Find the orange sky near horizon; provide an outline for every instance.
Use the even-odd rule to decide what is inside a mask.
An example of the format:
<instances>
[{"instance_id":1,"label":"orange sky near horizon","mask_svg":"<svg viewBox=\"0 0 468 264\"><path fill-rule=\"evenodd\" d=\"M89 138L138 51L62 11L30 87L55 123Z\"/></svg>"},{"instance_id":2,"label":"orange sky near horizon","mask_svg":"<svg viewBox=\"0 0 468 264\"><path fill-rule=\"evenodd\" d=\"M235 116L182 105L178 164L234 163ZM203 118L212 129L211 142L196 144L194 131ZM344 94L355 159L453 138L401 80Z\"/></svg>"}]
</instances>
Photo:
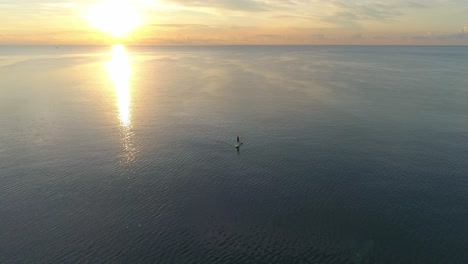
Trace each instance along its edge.
<instances>
[{"instance_id":1,"label":"orange sky near horizon","mask_svg":"<svg viewBox=\"0 0 468 264\"><path fill-rule=\"evenodd\" d=\"M199 45L234 44L253 44L352 45L468 45L468 1L450 0L428 0L423 3L407 0L357 0L353 1L337 0L294 0L290 1L274 0L227 0L223 1L207 0L194 1L172 0L83 0L78 2L54 0L5 0L0 3L0 44L107 44L114 43L137 44L195 44Z\"/></svg>"}]
</instances>

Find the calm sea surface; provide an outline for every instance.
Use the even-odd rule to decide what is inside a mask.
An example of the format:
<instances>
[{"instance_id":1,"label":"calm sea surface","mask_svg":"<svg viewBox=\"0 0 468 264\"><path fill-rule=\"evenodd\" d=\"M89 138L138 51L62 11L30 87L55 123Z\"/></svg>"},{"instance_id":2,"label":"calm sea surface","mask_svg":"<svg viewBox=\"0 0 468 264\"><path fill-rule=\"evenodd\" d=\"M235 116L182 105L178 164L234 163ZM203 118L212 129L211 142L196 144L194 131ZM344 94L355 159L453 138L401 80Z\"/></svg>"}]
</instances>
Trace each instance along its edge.
<instances>
[{"instance_id":1,"label":"calm sea surface","mask_svg":"<svg viewBox=\"0 0 468 264\"><path fill-rule=\"evenodd\" d=\"M468 263L468 47L309 47L303 46L147 47L117 46L109 47L1 46L0 51L0 263L338 263ZM234 147L237 134L245 141L239 152Z\"/></svg>"}]
</instances>

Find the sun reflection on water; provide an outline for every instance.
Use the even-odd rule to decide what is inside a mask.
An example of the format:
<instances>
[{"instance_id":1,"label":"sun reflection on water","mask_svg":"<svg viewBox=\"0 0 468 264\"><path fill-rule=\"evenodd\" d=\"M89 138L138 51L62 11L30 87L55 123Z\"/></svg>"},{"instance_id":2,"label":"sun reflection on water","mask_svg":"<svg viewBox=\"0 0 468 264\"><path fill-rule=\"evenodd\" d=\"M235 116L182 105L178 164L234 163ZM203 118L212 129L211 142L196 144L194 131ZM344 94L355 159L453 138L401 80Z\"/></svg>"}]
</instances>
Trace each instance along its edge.
<instances>
[{"instance_id":1,"label":"sun reflection on water","mask_svg":"<svg viewBox=\"0 0 468 264\"><path fill-rule=\"evenodd\" d=\"M119 112L119 119L122 126L126 127L130 126L131 122L131 116L130 107L131 103L130 86L130 81L131 69L128 56L125 47L121 45L114 45L112 48L112 59L108 65L108 69L113 82L115 90L117 94L117 104Z\"/></svg>"},{"instance_id":2,"label":"sun reflection on water","mask_svg":"<svg viewBox=\"0 0 468 264\"><path fill-rule=\"evenodd\" d=\"M133 145L132 138L133 136L131 118L132 120L131 111L131 88L130 84L131 74L131 67L128 53L123 45L113 45L111 55L111 60L107 65L110 76L113 82L116 95L116 102L118 110L118 117L120 124L120 131L123 150L122 161L124 163L132 162L135 158L136 154L136 150Z\"/></svg>"}]
</instances>

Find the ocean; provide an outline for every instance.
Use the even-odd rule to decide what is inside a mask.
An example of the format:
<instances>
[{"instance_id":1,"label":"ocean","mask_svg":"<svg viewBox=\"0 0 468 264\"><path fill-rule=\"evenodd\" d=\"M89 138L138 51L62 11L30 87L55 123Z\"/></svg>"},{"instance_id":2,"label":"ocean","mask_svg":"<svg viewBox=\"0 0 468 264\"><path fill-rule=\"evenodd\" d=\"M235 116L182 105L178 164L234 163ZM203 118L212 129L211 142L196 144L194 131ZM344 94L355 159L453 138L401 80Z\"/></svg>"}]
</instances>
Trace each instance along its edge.
<instances>
[{"instance_id":1,"label":"ocean","mask_svg":"<svg viewBox=\"0 0 468 264\"><path fill-rule=\"evenodd\" d=\"M0 46L0 263L380 263L468 263L468 47L395 46L113 46ZM238 134L244 142L238 152L234 146Z\"/></svg>"}]
</instances>

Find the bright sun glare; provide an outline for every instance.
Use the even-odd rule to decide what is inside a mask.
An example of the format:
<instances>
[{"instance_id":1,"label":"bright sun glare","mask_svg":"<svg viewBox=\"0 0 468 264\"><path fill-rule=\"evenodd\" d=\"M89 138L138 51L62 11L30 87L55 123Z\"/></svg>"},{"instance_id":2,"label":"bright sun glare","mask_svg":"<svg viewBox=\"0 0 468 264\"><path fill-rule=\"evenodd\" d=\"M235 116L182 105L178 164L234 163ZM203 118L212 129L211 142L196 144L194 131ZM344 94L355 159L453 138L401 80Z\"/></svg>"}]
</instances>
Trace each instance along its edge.
<instances>
[{"instance_id":1,"label":"bright sun glare","mask_svg":"<svg viewBox=\"0 0 468 264\"><path fill-rule=\"evenodd\" d=\"M141 17L136 7L128 0L107 0L95 4L87 14L86 18L92 26L116 38L123 38L140 24L141 20Z\"/></svg>"}]
</instances>

